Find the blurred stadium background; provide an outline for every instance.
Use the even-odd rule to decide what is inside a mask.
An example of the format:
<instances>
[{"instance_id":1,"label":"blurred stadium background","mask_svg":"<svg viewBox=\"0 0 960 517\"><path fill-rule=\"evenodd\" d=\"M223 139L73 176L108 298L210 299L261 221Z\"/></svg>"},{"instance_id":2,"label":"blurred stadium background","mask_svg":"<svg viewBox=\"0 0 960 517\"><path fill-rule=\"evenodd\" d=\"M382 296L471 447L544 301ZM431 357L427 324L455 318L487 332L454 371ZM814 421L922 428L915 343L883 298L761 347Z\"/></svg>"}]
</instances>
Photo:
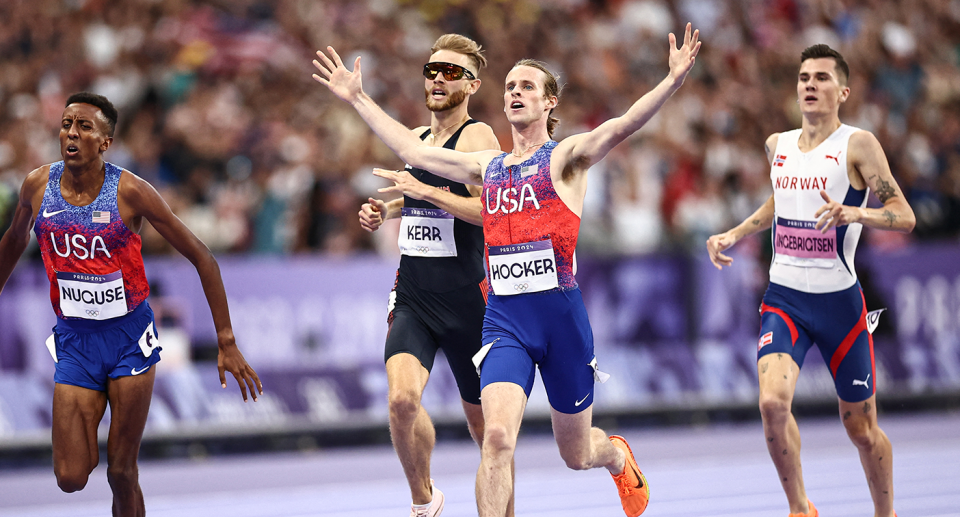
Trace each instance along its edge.
<instances>
[{"instance_id":1,"label":"blurred stadium background","mask_svg":"<svg viewBox=\"0 0 960 517\"><path fill-rule=\"evenodd\" d=\"M605 421L628 425L757 420L755 356L759 300L766 283L769 235L741 242L734 267L719 273L707 261L703 241L748 216L771 193L762 141L771 133L799 126L794 83L801 49L821 41L841 50L851 65L851 97L841 110L842 121L874 132L882 143L894 173L917 214L917 228L910 236L866 230L857 261L869 309L888 308L875 335L881 410L955 410L960 400L960 0L564 0L476 1L454 0L5 0L0 3L0 232L8 226L22 180L34 168L59 159L56 129L65 99L74 91L88 90L107 95L121 111L117 137L106 158L151 181L188 226L216 253L221 263L239 344L264 381L265 394L257 404L242 404L235 385L225 392L218 387L214 331L195 271L148 226L142 233L164 352L144 444L144 456L186 456L235 451L301 449L333 444L384 442L386 435L386 383L382 357L387 297L398 261L395 224L369 235L357 223L358 206L381 186L371 167L402 167L352 110L311 80L313 51L332 45L347 59L363 55L364 88L390 113L410 127L427 123L420 70L436 37L449 31L468 35L484 45L491 66L480 74L485 84L471 102L471 114L494 128L506 150L511 136L501 108L502 79L515 61L528 56L547 61L566 85L558 110L560 139L620 114L666 74L666 35L691 20L705 46L687 83L653 120L591 171L580 239L578 276L594 329L600 367L614 376L597 390L596 411ZM0 296L0 468L48 460L53 365L43 343L54 321L38 250L30 248ZM440 361L423 400L444 435L467 437L453 380ZM811 353L798 388L798 411L835 413L833 383L818 354ZM547 422L548 404L538 386L527 410L532 429Z\"/></svg>"}]
</instances>

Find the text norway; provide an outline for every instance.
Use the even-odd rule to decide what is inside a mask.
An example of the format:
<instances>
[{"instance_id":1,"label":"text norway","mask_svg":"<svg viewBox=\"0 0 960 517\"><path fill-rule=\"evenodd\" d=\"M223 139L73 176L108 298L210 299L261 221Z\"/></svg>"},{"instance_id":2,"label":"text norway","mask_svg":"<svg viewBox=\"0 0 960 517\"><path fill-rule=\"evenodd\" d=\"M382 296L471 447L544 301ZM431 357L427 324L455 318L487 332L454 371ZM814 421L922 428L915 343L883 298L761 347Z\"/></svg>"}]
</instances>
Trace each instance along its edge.
<instances>
[{"instance_id":1,"label":"text norway","mask_svg":"<svg viewBox=\"0 0 960 517\"><path fill-rule=\"evenodd\" d=\"M491 268L491 276L493 280L498 280L536 276L548 273L555 272L553 259L545 258L510 264L493 265Z\"/></svg>"},{"instance_id":2,"label":"text norway","mask_svg":"<svg viewBox=\"0 0 960 517\"><path fill-rule=\"evenodd\" d=\"M73 288L61 286L61 300L80 302L87 304L96 305L101 305L124 299L124 293L122 285L104 290L93 291L79 288Z\"/></svg>"},{"instance_id":3,"label":"text norway","mask_svg":"<svg viewBox=\"0 0 960 517\"><path fill-rule=\"evenodd\" d=\"M802 237L787 235L777 235L776 240L776 247L791 250L829 252L835 251L834 245L835 241L831 238Z\"/></svg>"}]
</instances>

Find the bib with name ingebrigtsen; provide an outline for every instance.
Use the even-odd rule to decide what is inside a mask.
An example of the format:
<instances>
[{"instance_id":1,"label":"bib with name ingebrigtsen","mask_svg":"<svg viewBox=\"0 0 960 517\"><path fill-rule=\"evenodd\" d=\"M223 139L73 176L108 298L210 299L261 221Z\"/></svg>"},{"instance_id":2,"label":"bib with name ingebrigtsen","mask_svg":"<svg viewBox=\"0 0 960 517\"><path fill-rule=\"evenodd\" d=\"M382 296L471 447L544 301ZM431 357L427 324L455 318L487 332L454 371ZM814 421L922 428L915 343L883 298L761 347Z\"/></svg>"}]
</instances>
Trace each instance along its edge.
<instances>
[{"instance_id":1,"label":"bib with name ingebrigtsen","mask_svg":"<svg viewBox=\"0 0 960 517\"><path fill-rule=\"evenodd\" d=\"M774 192L775 212L772 232L773 256L770 271L770 282L804 292L815 293L835 292L851 287L857 280L854 264L854 256L863 225L857 223L835 227L824 232L816 228L817 222L816 213L826 202L820 194L824 190L830 198L845 205L864 207L869 189L859 190L853 188L849 180L847 162L848 144L850 136L860 129L850 126L842 125L816 147L808 152L801 152L798 146L801 128L779 134L771 171L771 179Z\"/></svg>"}]
</instances>

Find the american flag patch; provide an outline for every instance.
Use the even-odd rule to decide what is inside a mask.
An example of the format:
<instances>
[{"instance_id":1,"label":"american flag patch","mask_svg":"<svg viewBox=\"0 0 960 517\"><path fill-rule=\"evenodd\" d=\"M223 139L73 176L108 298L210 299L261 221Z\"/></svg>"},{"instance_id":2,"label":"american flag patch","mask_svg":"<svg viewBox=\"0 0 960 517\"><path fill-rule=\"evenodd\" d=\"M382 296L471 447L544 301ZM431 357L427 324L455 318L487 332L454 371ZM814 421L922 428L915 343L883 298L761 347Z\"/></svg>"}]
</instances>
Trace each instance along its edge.
<instances>
[{"instance_id":1,"label":"american flag patch","mask_svg":"<svg viewBox=\"0 0 960 517\"><path fill-rule=\"evenodd\" d=\"M97 223L103 223L107 224L110 223L110 212L104 211L92 211L92 222Z\"/></svg>"},{"instance_id":2,"label":"american flag patch","mask_svg":"<svg viewBox=\"0 0 960 517\"><path fill-rule=\"evenodd\" d=\"M529 166L522 167L520 173L521 179L536 174L539 168L535 165L527 165Z\"/></svg>"},{"instance_id":3,"label":"american flag patch","mask_svg":"<svg viewBox=\"0 0 960 517\"><path fill-rule=\"evenodd\" d=\"M772 331L762 335L759 340L758 347L758 351L768 344L772 343L773 337L773 333Z\"/></svg>"},{"instance_id":4,"label":"american flag patch","mask_svg":"<svg viewBox=\"0 0 960 517\"><path fill-rule=\"evenodd\" d=\"M782 167L784 164L787 157L784 155L776 155L773 165L775 167Z\"/></svg>"}]
</instances>

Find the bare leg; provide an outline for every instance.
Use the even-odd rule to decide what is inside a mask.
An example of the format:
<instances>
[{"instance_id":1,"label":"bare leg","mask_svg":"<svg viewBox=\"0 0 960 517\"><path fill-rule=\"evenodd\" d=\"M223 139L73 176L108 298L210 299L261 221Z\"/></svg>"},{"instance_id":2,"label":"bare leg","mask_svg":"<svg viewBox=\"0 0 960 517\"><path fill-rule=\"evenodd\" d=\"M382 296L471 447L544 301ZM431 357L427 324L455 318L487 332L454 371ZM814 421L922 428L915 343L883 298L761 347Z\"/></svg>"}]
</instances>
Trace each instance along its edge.
<instances>
[{"instance_id":1,"label":"bare leg","mask_svg":"<svg viewBox=\"0 0 960 517\"><path fill-rule=\"evenodd\" d=\"M892 447L888 438L877 424L876 397L875 395L864 401L853 403L840 400L839 404L842 421L848 435L858 450L875 508L875 517L893 517L893 490Z\"/></svg>"},{"instance_id":2,"label":"bare leg","mask_svg":"<svg viewBox=\"0 0 960 517\"><path fill-rule=\"evenodd\" d=\"M53 400L52 446L54 469L59 487L65 492L75 492L83 489L87 483L89 475L99 462L99 451L97 439L97 429L106 409L107 398L106 393L76 386L61 384L56 384Z\"/></svg>"},{"instance_id":3,"label":"bare leg","mask_svg":"<svg viewBox=\"0 0 960 517\"><path fill-rule=\"evenodd\" d=\"M567 414L551 409L553 430L561 456L568 468L576 470L583 470L601 467L607 468L611 474L620 474L624 468L625 457L623 452L612 444L603 430L591 426L592 418L592 406L576 414Z\"/></svg>"},{"instance_id":4,"label":"bare leg","mask_svg":"<svg viewBox=\"0 0 960 517\"><path fill-rule=\"evenodd\" d=\"M462 403L471 435L476 443L482 448L483 444L484 427L484 423L481 405L469 403L463 400ZM513 461L511 463L511 487L510 498L505 517L514 517L514 499L515 473L515 465Z\"/></svg>"},{"instance_id":5,"label":"bare leg","mask_svg":"<svg viewBox=\"0 0 960 517\"><path fill-rule=\"evenodd\" d=\"M476 493L479 517L501 517L507 514L513 495L513 460L519 429L527 399L522 387L513 383L497 382L487 385L482 392L482 406L485 424L480 465L476 482Z\"/></svg>"},{"instance_id":6,"label":"bare leg","mask_svg":"<svg viewBox=\"0 0 960 517\"><path fill-rule=\"evenodd\" d=\"M800 455L801 443L798 426L791 410L794 393L799 372L799 367L790 355L779 353L763 356L758 362L758 373L760 389L759 403L767 448L775 466L783 489L787 498L791 513L805 513L810 511L803 481Z\"/></svg>"},{"instance_id":7,"label":"bare leg","mask_svg":"<svg viewBox=\"0 0 960 517\"><path fill-rule=\"evenodd\" d=\"M148 371L140 375L123 377L108 380L108 396L111 409L111 422L108 440L108 459L107 478L113 492L113 517L141 517L145 515L144 499L138 479L137 459L151 401L156 371L156 366Z\"/></svg>"},{"instance_id":8,"label":"bare leg","mask_svg":"<svg viewBox=\"0 0 960 517\"><path fill-rule=\"evenodd\" d=\"M432 502L432 489L430 481L430 461L435 442L435 430L429 416L420 403L422 394L429 377L429 373L415 356L407 353L398 353L389 358L386 365L389 387L388 401L391 438L411 490L411 497L414 504L426 504Z\"/></svg>"}]
</instances>

